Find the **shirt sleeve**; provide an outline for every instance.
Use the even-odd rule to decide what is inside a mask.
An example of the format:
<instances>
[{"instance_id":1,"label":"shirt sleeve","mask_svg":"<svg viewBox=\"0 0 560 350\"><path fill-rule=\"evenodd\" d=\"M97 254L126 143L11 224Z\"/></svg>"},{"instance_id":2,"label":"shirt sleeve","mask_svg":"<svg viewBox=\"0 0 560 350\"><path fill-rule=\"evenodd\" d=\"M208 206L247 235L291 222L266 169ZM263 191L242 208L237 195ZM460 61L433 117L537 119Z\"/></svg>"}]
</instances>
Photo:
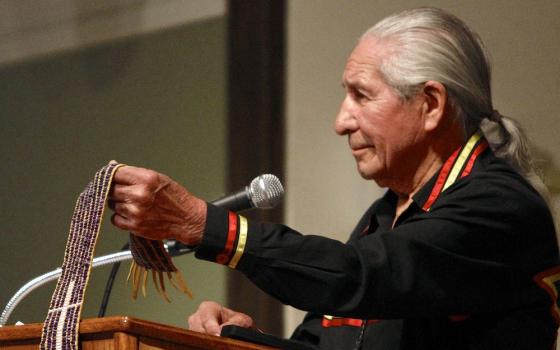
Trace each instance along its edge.
<instances>
[{"instance_id":1,"label":"shirt sleeve","mask_svg":"<svg viewBox=\"0 0 560 350\"><path fill-rule=\"evenodd\" d=\"M550 213L539 196L524 188L503 188L476 180L459 182L448 189L429 212L413 216L392 230L380 231L345 243L319 236L302 234L284 225L250 222L238 215L209 205L206 229L203 240L196 253L196 257L221 263L242 271L260 288L285 303L314 313L363 318L403 318L419 316L443 316L493 311L503 311L519 305L543 305L551 299L532 279L535 274L557 263L558 255Z\"/></svg>"}]
</instances>

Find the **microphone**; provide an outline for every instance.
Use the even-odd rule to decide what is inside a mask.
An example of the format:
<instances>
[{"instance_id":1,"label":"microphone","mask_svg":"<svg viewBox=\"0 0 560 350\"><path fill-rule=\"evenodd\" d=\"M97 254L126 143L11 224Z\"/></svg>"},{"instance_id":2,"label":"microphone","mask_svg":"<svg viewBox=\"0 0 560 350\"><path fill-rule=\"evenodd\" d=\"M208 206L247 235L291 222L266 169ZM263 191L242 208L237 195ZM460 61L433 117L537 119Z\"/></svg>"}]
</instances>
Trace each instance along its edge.
<instances>
[{"instance_id":1,"label":"microphone","mask_svg":"<svg viewBox=\"0 0 560 350\"><path fill-rule=\"evenodd\" d=\"M280 181L275 175L269 174L263 174L254 178L249 185L233 193L213 201L210 203L216 206L233 211L240 211L252 208L270 209L276 206L281 200L284 194L284 190Z\"/></svg>"},{"instance_id":2,"label":"microphone","mask_svg":"<svg viewBox=\"0 0 560 350\"><path fill-rule=\"evenodd\" d=\"M227 210L236 211L236 212L253 208L268 209L273 208L282 201L284 193L284 189L280 181L275 175L269 174L263 174L254 178L249 185L235 192L210 202L211 204ZM177 256L193 252L195 247L187 245L175 240L168 240L164 243L168 253L172 256Z\"/></svg>"}]
</instances>

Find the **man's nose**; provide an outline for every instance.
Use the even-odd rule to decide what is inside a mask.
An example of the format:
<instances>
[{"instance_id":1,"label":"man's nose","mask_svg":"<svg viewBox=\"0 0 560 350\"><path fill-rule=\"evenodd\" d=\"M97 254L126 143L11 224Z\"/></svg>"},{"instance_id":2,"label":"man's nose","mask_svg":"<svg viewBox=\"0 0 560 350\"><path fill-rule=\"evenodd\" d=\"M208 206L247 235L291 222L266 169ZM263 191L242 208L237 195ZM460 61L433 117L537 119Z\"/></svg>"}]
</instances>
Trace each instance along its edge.
<instances>
[{"instance_id":1,"label":"man's nose","mask_svg":"<svg viewBox=\"0 0 560 350\"><path fill-rule=\"evenodd\" d=\"M355 112L348 98L346 98L342 103L334 124L335 132L340 135L344 135L349 133L357 129L357 121L355 117Z\"/></svg>"}]
</instances>

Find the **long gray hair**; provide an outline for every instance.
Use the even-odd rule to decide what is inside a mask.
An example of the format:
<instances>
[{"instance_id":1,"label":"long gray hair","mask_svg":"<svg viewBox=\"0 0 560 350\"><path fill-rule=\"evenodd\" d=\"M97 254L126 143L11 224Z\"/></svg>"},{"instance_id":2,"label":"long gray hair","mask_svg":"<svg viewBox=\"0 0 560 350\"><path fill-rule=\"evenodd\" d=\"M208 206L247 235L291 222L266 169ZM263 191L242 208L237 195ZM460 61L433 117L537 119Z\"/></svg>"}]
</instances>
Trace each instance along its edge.
<instances>
[{"instance_id":1,"label":"long gray hair","mask_svg":"<svg viewBox=\"0 0 560 350\"><path fill-rule=\"evenodd\" d=\"M442 10L435 8L416 8L395 14L384 19L364 33L363 38L373 37L383 43L389 53L381 58L379 72L388 84L392 87L405 99L412 97L422 83L432 80L442 83L447 89L449 103L454 113L463 125L466 137L480 128L483 132L495 154L504 159L526 178L550 205L550 196L548 190L535 171L527 139L524 133L515 121L502 115L494 109L491 93L491 76L489 60L482 41L477 34L458 18Z\"/></svg>"}]
</instances>

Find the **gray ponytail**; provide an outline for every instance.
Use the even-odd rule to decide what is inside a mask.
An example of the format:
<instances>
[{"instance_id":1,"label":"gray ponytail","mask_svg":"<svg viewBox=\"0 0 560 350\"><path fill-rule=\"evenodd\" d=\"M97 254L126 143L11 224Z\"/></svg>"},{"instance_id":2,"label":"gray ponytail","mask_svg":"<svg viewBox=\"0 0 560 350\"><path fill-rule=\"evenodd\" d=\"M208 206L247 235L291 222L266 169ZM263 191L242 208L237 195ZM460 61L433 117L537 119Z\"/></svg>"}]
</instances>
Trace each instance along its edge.
<instances>
[{"instance_id":1,"label":"gray ponytail","mask_svg":"<svg viewBox=\"0 0 560 350\"><path fill-rule=\"evenodd\" d=\"M488 141L491 148L496 156L504 159L518 171L541 195L552 210L552 203L550 193L548 189L537 172L533 162L534 158L530 149L530 144L524 132L515 120L501 115L495 110L490 117L486 118L481 121L480 128Z\"/></svg>"}]
</instances>

